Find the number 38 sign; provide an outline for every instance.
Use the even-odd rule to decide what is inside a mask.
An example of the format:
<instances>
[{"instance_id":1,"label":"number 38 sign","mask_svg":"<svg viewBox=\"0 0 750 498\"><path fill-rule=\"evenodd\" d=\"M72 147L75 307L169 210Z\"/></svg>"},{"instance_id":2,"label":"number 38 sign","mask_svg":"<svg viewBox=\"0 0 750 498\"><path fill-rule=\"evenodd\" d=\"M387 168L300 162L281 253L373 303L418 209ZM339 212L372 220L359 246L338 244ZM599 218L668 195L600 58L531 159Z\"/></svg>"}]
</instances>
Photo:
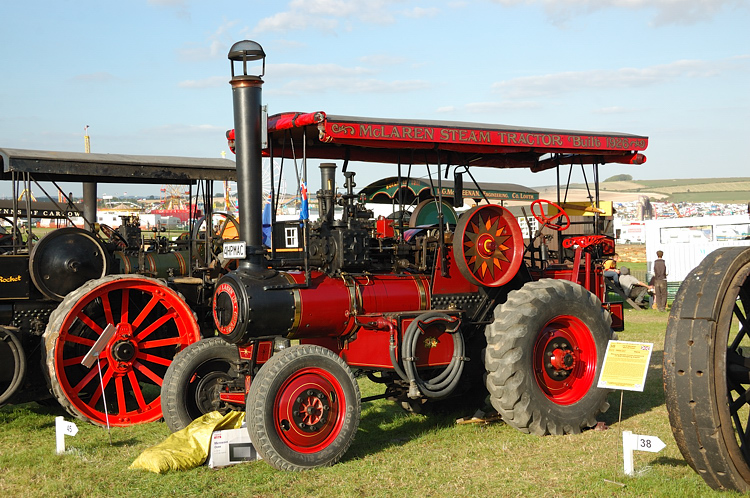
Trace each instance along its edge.
<instances>
[{"instance_id":1,"label":"number 38 sign","mask_svg":"<svg viewBox=\"0 0 750 498\"><path fill-rule=\"evenodd\" d=\"M624 469L625 475L632 475L634 470L633 467L633 451L659 452L666 447L665 443L655 436L651 436L635 434L629 431L622 431L623 441Z\"/></svg>"}]
</instances>

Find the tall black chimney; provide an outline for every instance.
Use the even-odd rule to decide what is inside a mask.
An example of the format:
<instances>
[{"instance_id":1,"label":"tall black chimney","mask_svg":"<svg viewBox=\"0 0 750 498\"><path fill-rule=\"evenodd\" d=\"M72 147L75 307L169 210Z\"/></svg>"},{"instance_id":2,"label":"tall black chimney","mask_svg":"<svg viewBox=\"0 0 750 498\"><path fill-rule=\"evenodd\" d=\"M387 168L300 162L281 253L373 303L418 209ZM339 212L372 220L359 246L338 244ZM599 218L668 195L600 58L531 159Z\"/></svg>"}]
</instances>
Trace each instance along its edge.
<instances>
[{"instance_id":1,"label":"tall black chimney","mask_svg":"<svg viewBox=\"0 0 750 498\"><path fill-rule=\"evenodd\" d=\"M265 70L265 54L261 46L253 41L245 40L236 43L231 47L228 56L231 62L234 117L236 159L240 239L245 241L247 245L246 252L247 258L239 263L239 269L258 271L265 269L262 242L262 151L261 134L262 78ZM259 75L248 75L247 62L262 61L262 69ZM241 72L235 73L235 63L242 63Z\"/></svg>"}]
</instances>

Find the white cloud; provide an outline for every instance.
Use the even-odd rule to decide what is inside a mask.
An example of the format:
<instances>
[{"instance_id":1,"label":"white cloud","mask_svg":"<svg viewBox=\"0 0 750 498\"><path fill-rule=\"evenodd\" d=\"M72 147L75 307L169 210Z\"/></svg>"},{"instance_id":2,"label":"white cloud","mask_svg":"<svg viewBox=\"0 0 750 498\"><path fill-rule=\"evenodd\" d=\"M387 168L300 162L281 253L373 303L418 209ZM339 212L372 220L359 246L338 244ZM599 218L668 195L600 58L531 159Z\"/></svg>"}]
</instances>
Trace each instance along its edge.
<instances>
[{"instance_id":1,"label":"white cloud","mask_svg":"<svg viewBox=\"0 0 750 498\"><path fill-rule=\"evenodd\" d=\"M190 20L190 14L188 10L188 5L187 0L146 0L149 5L171 9L177 17L186 20Z\"/></svg>"},{"instance_id":2,"label":"white cloud","mask_svg":"<svg viewBox=\"0 0 750 498\"><path fill-rule=\"evenodd\" d=\"M375 79L351 78L319 77L308 77L306 78L293 80L279 88L272 90L271 93L280 94L317 93L336 91L340 93L359 94L406 93L425 90L431 86L429 82L420 80L386 81Z\"/></svg>"},{"instance_id":3,"label":"white cloud","mask_svg":"<svg viewBox=\"0 0 750 498\"><path fill-rule=\"evenodd\" d=\"M147 0L147 4L168 7L186 7L186 0Z\"/></svg>"},{"instance_id":4,"label":"white cloud","mask_svg":"<svg viewBox=\"0 0 750 498\"><path fill-rule=\"evenodd\" d=\"M691 60L681 60L667 64L641 68L628 68L567 72L516 78L493 84L493 90L499 92L507 99L538 97L545 97L578 91L597 89L632 88L653 85L684 78L702 78L711 77L746 65L746 58L733 58L719 61Z\"/></svg>"},{"instance_id":5,"label":"white cloud","mask_svg":"<svg viewBox=\"0 0 750 498\"><path fill-rule=\"evenodd\" d=\"M372 54L374 55L363 56L359 58L361 62L375 66L393 66L402 64L408 61L403 57L384 54Z\"/></svg>"},{"instance_id":6,"label":"white cloud","mask_svg":"<svg viewBox=\"0 0 750 498\"><path fill-rule=\"evenodd\" d=\"M327 76L331 77L354 76L373 74L372 70L357 66L353 67L346 67L336 64L316 64L312 65L289 63L284 63L280 64L267 64L267 72L274 74L274 78L306 77Z\"/></svg>"},{"instance_id":7,"label":"white cloud","mask_svg":"<svg viewBox=\"0 0 750 498\"><path fill-rule=\"evenodd\" d=\"M182 59L190 61L198 61L216 59L225 57L232 42L237 37L232 33L232 29L239 21L227 21L223 23L201 43L190 43L186 45L178 51Z\"/></svg>"},{"instance_id":8,"label":"white cloud","mask_svg":"<svg viewBox=\"0 0 750 498\"><path fill-rule=\"evenodd\" d=\"M467 103L464 107L467 112L476 113L495 112L513 110L535 109L540 107L539 103L531 101L505 101L501 102L485 102Z\"/></svg>"},{"instance_id":9,"label":"white cloud","mask_svg":"<svg viewBox=\"0 0 750 498\"><path fill-rule=\"evenodd\" d=\"M401 13L404 17L416 19L431 17L434 17L440 13L440 9L434 7L430 8L414 7L413 9L401 11Z\"/></svg>"},{"instance_id":10,"label":"white cloud","mask_svg":"<svg viewBox=\"0 0 750 498\"><path fill-rule=\"evenodd\" d=\"M496 3L506 6L513 6L521 4L530 5L542 5L552 20L557 23L563 23L581 12L587 13L608 8L655 11L653 21L655 25L682 24L692 24L707 20L724 8L746 7L742 0L492 0Z\"/></svg>"},{"instance_id":11,"label":"white cloud","mask_svg":"<svg viewBox=\"0 0 750 498\"><path fill-rule=\"evenodd\" d=\"M398 1L394 0L291 0L285 10L260 20L252 31L256 34L271 31L279 32L298 31L314 28L324 32L333 33L338 29L351 30L349 22L355 20L371 24L386 25L394 23L396 11L391 11L392 5L394 9L400 6ZM434 9L424 9L416 8L407 12L412 16L416 15L423 16L428 14Z\"/></svg>"}]
</instances>

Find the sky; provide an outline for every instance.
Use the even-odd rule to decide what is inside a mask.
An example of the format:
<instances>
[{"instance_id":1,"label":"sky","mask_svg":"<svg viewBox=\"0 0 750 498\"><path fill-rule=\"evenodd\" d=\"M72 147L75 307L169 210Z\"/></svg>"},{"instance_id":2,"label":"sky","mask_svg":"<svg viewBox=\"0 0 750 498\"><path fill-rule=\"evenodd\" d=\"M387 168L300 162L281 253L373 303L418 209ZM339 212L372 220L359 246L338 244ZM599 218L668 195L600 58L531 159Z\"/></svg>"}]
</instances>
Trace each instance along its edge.
<instances>
[{"instance_id":1,"label":"sky","mask_svg":"<svg viewBox=\"0 0 750 498\"><path fill-rule=\"evenodd\" d=\"M601 168L601 178L626 173L638 179L750 176L747 152L733 148L750 140L750 3L745 0L280 0L120 0L1 1L0 62L0 147L83 152L84 126L88 126L92 152L207 157L230 156L224 132L233 126L228 50L234 42L249 38L261 44L267 55L262 98L270 114L293 111L393 118L463 121L577 130L624 132L649 136L648 162L642 166L608 165ZM488 181L519 183L530 187L554 184L555 172L498 171L479 175ZM396 172L384 166L357 169L359 186ZM159 188L131 187L139 194L158 193ZM118 194L128 186L109 186L98 190ZM1 185L0 196L10 193L9 185Z\"/></svg>"}]
</instances>

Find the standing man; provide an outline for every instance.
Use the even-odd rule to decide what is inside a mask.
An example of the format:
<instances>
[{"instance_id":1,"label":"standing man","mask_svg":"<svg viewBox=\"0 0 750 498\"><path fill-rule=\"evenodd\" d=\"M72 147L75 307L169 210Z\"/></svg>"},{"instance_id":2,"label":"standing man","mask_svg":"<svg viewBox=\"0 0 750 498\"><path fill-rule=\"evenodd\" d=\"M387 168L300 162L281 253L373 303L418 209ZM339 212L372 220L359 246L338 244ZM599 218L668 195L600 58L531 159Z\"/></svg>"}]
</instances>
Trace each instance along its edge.
<instances>
[{"instance_id":1,"label":"standing man","mask_svg":"<svg viewBox=\"0 0 750 498\"><path fill-rule=\"evenodd\" d=\"M655 301L658 311L662 312L666 310L667 298L667 274L666 265L663 256L663 251L657 250L657 258L654 262L653 269L654 273L653 282L655 297Z\"/></svg>"}]
</instances>

